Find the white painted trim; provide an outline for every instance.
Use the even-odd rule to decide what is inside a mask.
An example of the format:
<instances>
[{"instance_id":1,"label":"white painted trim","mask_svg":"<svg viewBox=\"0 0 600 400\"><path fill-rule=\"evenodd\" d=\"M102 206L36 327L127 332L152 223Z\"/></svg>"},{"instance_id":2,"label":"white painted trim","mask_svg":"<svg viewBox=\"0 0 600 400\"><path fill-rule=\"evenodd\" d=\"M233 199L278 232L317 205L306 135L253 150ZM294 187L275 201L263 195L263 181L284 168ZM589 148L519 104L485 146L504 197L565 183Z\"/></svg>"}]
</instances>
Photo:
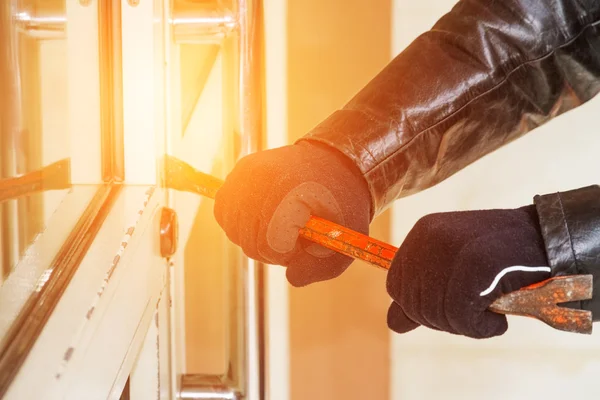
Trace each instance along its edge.
<instances>
[{"instance_id":1,"label":"white painted trim","mask_svg":"<svg viewBox=\"0 0 600 400\"><path fill-rule=\"evenodd\" d=\"M253 259L248 259L248 275L246 278L246 288L247 292L246 297L247 301L246 306L246 313L248 341L246 352L248 358L245 367L247 375L247 400L261 400L259 394L259 384L260 380L259 369L258 346L259 342L257 318L258 313L257 304L253 299L257 299L256 292L257 283L255 277L256 263Z\"/></svg>"},{"instance_id":2,"label":"white painted trim","mask_svg":"<svg viewBox=\"0 0 600 400\"><path fill-rule=\"evenodd\" d=\"M159 359L158 365L159 395L159 400L176 399L176 389L175 378L172 374L173 370L172 345L172 334L170 320L172 309L172 293L168 284L163 291L158 305L157 312L158 343L157 355Z\"/></svg>"},{"instance_id":3,"label":"white painted trim","mask_svg":"<svg viewBox=\"0 0 600 400\"><path fill-rule=\"evenodd\" d=\"M131 400L136 400L159 399L160 393L160 386L157 372L159 369L158 346L158 312L156 309L143 342L142 347L133 367L129 379L129 395Z\"/></svg>"},{"instance_id":4,"label":"white painted trim","mask_svg":"<svg viewBox=\"0 0 600 400\"><path fill-rule=\"evenodd\" d=\"M157 253L159 210L162 194L158 192L148 200L147 191L149 187L137 186L123 188L104 224L61 298L9 390L5 399L24 400L42 398L49 400L60 399L97 399L118 398L140 349L156 307L160 292L164 289L166 282L166 270L164 261Z\"/></svg>"},{"instance_id":5,"label":"white painted trim","mask_svg":"<svg viewBox=\"0 0 600 400\"><path fill-rule=\"evenodd\" d=\"M287 133L287 1L275 0L264 0L265 44L266 108L266 122L267 148L279 147L287 144L288 140ZM272 400L288 400L290 396L290 362L288 285L285 275L285 269L279 266L267 266L267 281L266 328L266 398Z\"/></svg>"},{"instance_id":6,"label":"white painted trim","mask_svg":"<svg viewBox=\"0 0 600 400\"><path fill-rule=\"evenodd\" d=\"M185 345L186 341L185 328L185 277L183 271L176 269L176 263L171 260L169 264L169 286L170 296L169 309L170 361L171 397L175 400L178 390L178 377L185 372L186 360ZM182 130L180 114L181 116L180 69L180 63L179 46L174 41L172 29L168 27L164 30L165 68L165 89L164 93L165 105L165 124L164 153L173 155L173 144L170 138L179 137ZM173 0L164 0L163 21L170 21ZM169 207L173 208L178 194L174 191L166 191L166 201ZM179 236L180 247L183 242Z\"/></svg>"},{"instance_id":7,"label":"white painted trim","mask_svg":"<svg viewBox=\"0 0 600 400\"><path fill-rule=\"evenodd\" d=\"M164 400L175 399L172 393L170 372L170 345L169 322L169 299L168 286L165 286L161 294L141 349L130 375L130 384L129 391L131 400L145 400L149 399Z\"/></svg>"}]
</instances>

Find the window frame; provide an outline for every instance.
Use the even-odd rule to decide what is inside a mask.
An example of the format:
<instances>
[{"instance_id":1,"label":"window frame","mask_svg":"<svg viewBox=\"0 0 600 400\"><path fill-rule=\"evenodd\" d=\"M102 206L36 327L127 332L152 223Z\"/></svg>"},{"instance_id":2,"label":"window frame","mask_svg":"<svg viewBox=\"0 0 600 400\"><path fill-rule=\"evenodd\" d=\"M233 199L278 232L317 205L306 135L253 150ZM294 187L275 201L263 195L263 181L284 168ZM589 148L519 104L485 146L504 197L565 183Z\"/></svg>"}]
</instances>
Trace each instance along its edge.
<instances>
[{"instance_id":1,"label":"window frame","mask_svg":"<svg viewBox=\"0 0 600 400\"><path fill-rule=\"evenodd\" d=\"M54 225L43 230L28 247L27 252L37 255L21 259L17 268L21 270L43 271L37 276L29 276L27 284L17 279L6 281L1 290L9 295L18 293L21 299L27 297L18 311L10 304L13 321L5 321L5 334L0 340L0 397L6 393L25 362L66 289L95 238L117 197L123 180L123 134L120 110L121 87L120 74L120 2L116 0L102 1L92 0L76 2L66 1L66 19L71 23L53 28L67 30L67 37L74 36L74 40L67 42L68 54L78 54L67 59L69 71L69 95L98 103L98 108L94 113L80 108L89 106L89 102L77 102L70 98L69 121L69 131L79 133L70 135L71 147L78 150L71 153L69 162L71 191L65 196L74 198L65 198L55 214L65 217L61 219L53 218ZM78 185L91 185L98 187L83 212L73 220L74 215L65 216L71 211L65 208L70 204L81 200L77 189ZM52 243L50 254L38 254L35 250L45 246L48 242ZM98 165L90 174L88 167L84 174L79 166L88 165L95 160ZM100 153L89 144L100 138ZM80 57L84 57L92 67L81 68ZM67 236L63 243L57 246L55 236ZM90 46L90 42L96 42L98 46Z\"/></svg>"}]
</instances>

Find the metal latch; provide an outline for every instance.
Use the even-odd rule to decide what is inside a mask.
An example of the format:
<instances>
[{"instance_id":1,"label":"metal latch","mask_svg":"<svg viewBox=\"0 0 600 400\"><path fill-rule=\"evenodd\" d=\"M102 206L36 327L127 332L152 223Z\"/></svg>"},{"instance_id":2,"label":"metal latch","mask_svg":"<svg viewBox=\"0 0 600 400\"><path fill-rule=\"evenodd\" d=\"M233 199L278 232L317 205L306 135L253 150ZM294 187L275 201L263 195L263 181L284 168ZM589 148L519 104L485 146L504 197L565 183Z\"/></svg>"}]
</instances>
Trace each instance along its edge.
<instances>
[{"instance_id":1,"label":"metal latch","mask_svg":"<svg viewBox=\"0 0 600 400\"><path fill-rule=\"evenodd\" d=\"M160 236L160 253L163 258L171 258L175 253L178 246L178 217L176 211L167 207L163 207L161 211L160 226L159 232Z\"/></svg>"}]
</instances>

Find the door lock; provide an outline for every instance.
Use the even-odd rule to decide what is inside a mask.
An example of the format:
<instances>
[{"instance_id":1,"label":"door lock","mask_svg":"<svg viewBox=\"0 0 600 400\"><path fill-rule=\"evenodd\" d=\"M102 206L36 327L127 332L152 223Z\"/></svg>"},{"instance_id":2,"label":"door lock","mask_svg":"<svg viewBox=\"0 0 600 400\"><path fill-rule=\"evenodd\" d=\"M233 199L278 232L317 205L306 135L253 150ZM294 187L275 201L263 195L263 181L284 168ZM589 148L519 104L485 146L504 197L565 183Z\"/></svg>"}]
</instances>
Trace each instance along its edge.
<instances>
[{"instance_id":1,"label":"door lock","mask_svg":"<svg viewBox=\"0 0 600 400\"><path fill-rule=\"evenodd\" d=\"M173 256L177 249L178 243L178 220L177 213L172 209L167 207L163 207L161 212L160 227L160 250L162 258L168 258Z\"/></svg>"}]
</instances>

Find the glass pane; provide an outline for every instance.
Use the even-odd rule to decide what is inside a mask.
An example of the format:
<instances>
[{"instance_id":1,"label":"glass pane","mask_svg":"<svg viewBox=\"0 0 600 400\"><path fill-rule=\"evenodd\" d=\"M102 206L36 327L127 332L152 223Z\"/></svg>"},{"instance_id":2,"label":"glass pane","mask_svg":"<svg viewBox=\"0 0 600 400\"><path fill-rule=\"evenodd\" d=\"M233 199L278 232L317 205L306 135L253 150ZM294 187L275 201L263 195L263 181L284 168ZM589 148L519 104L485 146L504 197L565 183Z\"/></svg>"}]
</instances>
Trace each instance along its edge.
<instances>
[{"instance_id":1,"label":"glass pane","mask_svg":"<svg viewBox=\"0 0 600 400\"><path fill-rule=\"evenodd\" d=\"M101 181L100 170L99 77L97 7L83 2L64 0L4 0L0 4L0 109L0 282L6 282L21 262L30 247L51 224L59 224L61 231L69 232L78 218L57 220L51 218L70 202L65 198L73 191L73 184L97 184ZM54 255L47 255L49 265Z\"/></svg>"},{"instance_id":2,"label":"glass pane","mask_svg":"<svg viewBox=\"0 0 600 400\"><path fill-rule=\"evenodd\" d=\"M241 155L256 150L262 139L262 91L261 57L258 42L262 31L256 20L262 13L259 2L240 2L233 10L226 6L237 2L183 0L174 2L171 34L173 39L168 56L171 64L168 111L171 122L167 139L167 186L174 189L169 195L169 205L177 211L180 223L179 235L180 249L171 260L175 273L176 355L185 359L185 365L176 362L178 374L183 374L182 391L196 395L214 389L215 382L221 382L228 396L237 391L250 393L249 374L261 375L259 342L264 341L258 327L262 312L259 300L261 293L261 266L245 258L240 248L232 244L214 219L212 199L198 196L199 175L192 170L224 179ZM195 8L181 8L182 3L199 5Z\"/></svg>"},{"instance_id":3,"label":"glass pane","mask_svg":"<svg viewBox=\"0 0 600 400\"><path fill-rule=\"evenodd\" d=\"M213 214L213 200L199 197L200 203L195 213L191 209L193 220L184 251L186 330L186 373L222 374L226 371L228 327L227 296L230 292L226 249L227 241L215 221ZM185 153L188 146L176 147L173 155L189 163L198 170L220 177L224 175L224 154L231 138L225 134L223 124L223 112L222 53L219 45L201 44L181 44L180 49L182 142L195 143L195 155ZM191 196L188 194L179 194L179 196Z\"/></svg>"},{"instance_id":4,"label":"glass pane","mask_svg":"<svg viewBox=\"0 0 600 400\"><path fill-rule=\"evenodd\" d=\"M238 370L244 332L244 263L240 250L231 244L214 219L213 200L184 192L173 192L173 203L180 220L180 245L183 252L176 267L182 269L184 277L181 287L185 313L183 324L185 332L185 373L219 376ZM171 106L174 126L169 135L169 154L202 172L224 179L240 153L242 147L237 109L239 100L237 44L235 35L225 38L215 35L215 30L204 27L206 36L193 29L189 29L194 35L176 36L171 56L175 77L172 81L171 98L176 99Z\"/></svg>"}]
</instances>

